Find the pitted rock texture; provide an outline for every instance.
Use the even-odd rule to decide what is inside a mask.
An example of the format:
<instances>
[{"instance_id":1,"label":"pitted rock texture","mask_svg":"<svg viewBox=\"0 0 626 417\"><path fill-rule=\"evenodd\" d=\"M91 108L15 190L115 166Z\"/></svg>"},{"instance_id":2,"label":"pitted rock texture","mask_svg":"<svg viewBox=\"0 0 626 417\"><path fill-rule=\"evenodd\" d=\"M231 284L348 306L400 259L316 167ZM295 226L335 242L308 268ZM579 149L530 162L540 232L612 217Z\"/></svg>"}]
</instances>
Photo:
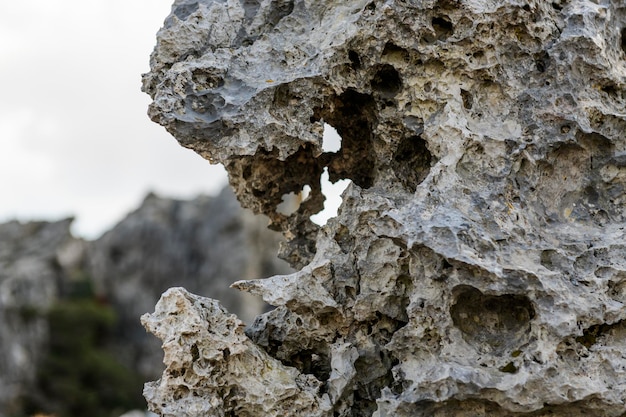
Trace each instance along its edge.
<instances>
[{"instance_id":1,"label":"pitted rock texture","mask_svg":"<svg viewBox=\"0 0 626 417\"><path fill-rule=\"evenodd\" d=\"M49 414L58 414L59 404L66 403L66 410L75 404L74 398L58 398L48 390L50 381L42 378L42 369L47 371L46 364L53 341L61 337L51 329L50 311L68 302L87 301L95 297L99 303L112 307L117 319L115 333L106 339L102 330L97 331L111 356L145 380L156 378L162 373L162 351L158 340L146 333L139 322L139 317L154 306L163 291L172 286L183 285L194 291L220 298L225 306L249 322L269 307L258 298L229 288L230 284L244 277L251 278L291 272L287 264L276 257L280 235L266 229L267 220L240 208L230 188L225 188L218 196L198 196L189 201L164 198L150 194L137 209L97 240L89 242L76 238L70 232L71 219L54 222L38 222L22 223L14 221L0 225L0 416L25 416L29 407L38 406L37 410ZM55 380L66 382L74 375L81 376L73 368L62 375L55 373ZM57 347L54 353L62 357L68 354ZM77 380L77 386L94 386ZM140 383L135 392L141 392Z\"/></svg>"},{"instance_id":2,"label":"pitted rock texture","mask_svg":"<svg viewBox=\"0 0 626 417\"><path fill-rule=\"evenodd\" d=\"M164 291L173 286L184 286L192 291L219 298L226 307L248 323L252 322L255 316L269 308L262 300L229 288L230 284L244 276L250 278L290 272L288 265L276 256L280 235L267 230L267 220L240 208L230 189L226 188L216 196L203 196L187 201L158 197L152 194L146 197L142 205L100 238L89 246L88 269L97 293L111 302L119 316L117 336L121 342L116 347L116 356L130 367L148 378L157 378L164 368L158 366L162 359L162 352L158 340L145 332L137 318L151 309Z\"/></svg>"},{"instance_id":3,"label":"pitted rock texture","mask_svg":"<svg viewBox=\"0 0 626 417\"><path fill-rule=\"evenodd\" d=\"M162 380L146 385L144 392L147 400L159 405L153 410L162 416L224 416L227 410L236 410L237 415L250 416L323 415L322 406L329 407L317 395L320 383L315 377L302 375L294 368L285 366L271 357L245 335L243 323L234 315L229 314L214 300L193 295L181 288L171 288L161 298L154 314L142 316L142 323L163 341L165 361L168 365ZM232 375L238 375L242 378L239 384L230 384L228 380ZM199 396L207 401L198 401Z\"/></svg>"},{"instance_id":4,"label":"pitted rock texture","mask_svg":"<svg viewBox=\"0 0 626 417\"><path fill-rule=\"evenodd\" d=\"M212 161L224 163L241 204L267 215L289 241L281 255L300 270L295 274L239 283L235 286L263 297L278 308L258 318L246 335L269 356L321 383L317 398L329 400L328 416L622 416L626 411L626 259L625 252L626 118L626 7L621 1L490 1L486 0L362 1L253 1L176 1L159 34L143 89L154 98L148 113L182 143ZM326 167L332 180L351 179L338 216L320 228L309 219L323 204L319 177ZM288 216L275 211L284 194L301 191L308 184L313 191L297 212ZM323 152L323 123L334 126L343 139L339 152ZM214 392L187 396L181 404L227 404ZM149 397L152 408L159 409L175 386L164 381L163 394ZM233 387L246 383L240 372L220 373L223 383ZM226 355L210 365L221 370L231 365ZM236 400L224 412L239 416ZM317 415L303 411L292 415Z\"/></svg>"}]
</instances>

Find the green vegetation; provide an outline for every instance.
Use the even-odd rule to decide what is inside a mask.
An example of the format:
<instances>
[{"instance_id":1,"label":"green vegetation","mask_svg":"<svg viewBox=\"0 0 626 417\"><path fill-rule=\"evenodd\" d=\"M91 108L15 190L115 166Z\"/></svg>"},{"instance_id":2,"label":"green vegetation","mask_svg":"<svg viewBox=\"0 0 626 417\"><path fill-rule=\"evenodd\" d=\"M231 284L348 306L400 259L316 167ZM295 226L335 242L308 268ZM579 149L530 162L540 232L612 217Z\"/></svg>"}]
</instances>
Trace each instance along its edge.
<instances>
[{"instance_id":1,"label":"green vegetation","mask_svg":"<svg viewBox=\"0 0 626 417\"><path fill-rule=\"evenodd\" d=\"M38 370L37 387L25 401L25 411L28 416L43 412L60 417L115 417L129 410L145 408L145 403L141 395L142 380L130 370L121 365L107 349L107 344L115 327L116 315L112 308L97 302L86 289L83 284L79 290L72 294L71 298L60 301L51 308L47 315L50 331L49 349Z\"/></svg>"}]
</instances>

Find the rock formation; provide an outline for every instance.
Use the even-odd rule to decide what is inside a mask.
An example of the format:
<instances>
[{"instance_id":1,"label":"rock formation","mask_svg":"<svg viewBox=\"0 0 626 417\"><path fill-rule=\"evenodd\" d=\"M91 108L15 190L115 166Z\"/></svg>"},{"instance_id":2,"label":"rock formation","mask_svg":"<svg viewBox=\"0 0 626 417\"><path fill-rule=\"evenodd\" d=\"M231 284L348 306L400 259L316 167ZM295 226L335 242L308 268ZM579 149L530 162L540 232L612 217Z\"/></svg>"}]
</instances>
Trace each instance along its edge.
<instances>
[{"instance_id":1,"label":"rock formation","mask_svg":"<svg viewBox=\"0 0 626 417\"><path fill-rule=\"evenodd\" d=\"M239 282L237 288L260 295L277 309L258 317L243 337L240 323L212 302L178 290L169 291L143 323L164 341L166 370L160 382L149 384L145 392L152 409L164 416L282 415L317 416L622 416L626 410L626 284L624 188L626 181L626 6L619 1L359 0L176 0L159 34L143 89L154 99L148 114L185 145L212 162L224 163L241 205L267 215L288 240L280 254L299 270L295 274ZM339 215L320 228L308 220L324 203L318 178L326 168L332 180L351 179ZM309 185L312 191L296 213L288 216L275 211L283 196ZM343 139L340 151L323 153L322 124L334 126ZM285 386L280 399L273 388Z\"/></svg>"},{"instance_id":2,"label":"rock formation","mask_svg":"<svg viewBox=\"0 0 626 417\"><path fill-rule=\"evenodd\" d=\"M63 265L71 267L72 260L69 254L76 241L69 232L70 219L51 223L45 222L35 222L24 224L15 221L0 225L0 415L17 415L20 410L19 398L24 395L35 382L37 365L44 354L45 346L49 335L46 320L39 312L50 307L59 294L61 287L60 283Z\"/></svg>"},{"instance_id":3,"label":"rock formation","mask_svg":"<svg viewBox=\"0 0 626 417\"><path fill-rule=\"evenodd\" d=\"M115 359L145 379L158 377L162 370L162 354L159 341L140 326L139 317L154 306L162 292L170 287L183 285L197 293L220 298L229 309L250 320L268 307L259 298L245 295L228 287L234 280L290 272L288 265L277 258L279 235L266 229L267 220L241 209L229 188L214 197L202 197L188 201L175 200L149 195L140 207L99 239L89 242L73 237L70 231L71 219L54 222L8 223L0 225L0 416L24 416L24 399L34 403L33 408L46 402L45 394L39 393L37 386L42 363L48 353L51 338L48 314L61 301L80 295L90 297L96 296L99 303L113 308L117 317L116 331L106 348ZM60 407L72 398L51 398ZM52 414L59 410L35 410ZM142 390L139 385L134 388L138 394Z\"/></svg>"},{"instance_id":4,"label":"rock formation","mask_svg":"<svg viewBox=\"0 0 626 417\"><path fill-rule=\"evenodd\" d=\"M171 286L184 286L191 291L223 300L225 306L250 322L268 306L258 297L252 297L229 288L229 284L242 277L252 278L259 274L266 277L278 273L288 273L290 269L287 264L276 257L279 235L266 230L267 220L240 208L230 189L224 189L217 197L202 197L189 201L167 199L149 195L138 210L130 214L110 231L89 246L88 267L97 293L109 299L120 316L120 343L117 350L118 357L131 364L144 375L158 376L161 372L162 353L159 341L143 329L138 319L144 313L151 310L161 294Z\"/></svg>"}]
</instances>

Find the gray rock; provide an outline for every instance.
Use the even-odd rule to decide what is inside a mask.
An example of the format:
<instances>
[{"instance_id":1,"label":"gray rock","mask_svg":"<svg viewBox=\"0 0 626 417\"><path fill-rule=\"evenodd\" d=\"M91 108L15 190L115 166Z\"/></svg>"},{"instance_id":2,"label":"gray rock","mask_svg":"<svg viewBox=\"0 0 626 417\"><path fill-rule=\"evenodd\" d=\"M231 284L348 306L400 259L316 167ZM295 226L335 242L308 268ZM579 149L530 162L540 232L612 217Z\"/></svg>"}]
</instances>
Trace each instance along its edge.
<instances>
[{"instance_id":1,"label":"gray rock","mask_svg":"<svg viewBox=\"0 0 626 417\"><path fill-rule=\"evenodd\" d=\"M279 235L266 230L267 220L253 215L239 207L230 189L224 189L217 197L201 197L188 201L161 198L150 194L138 210L130 214L110 231L89 246L89 270L98 294L111 302L120 317L118 357L144 375L158 376L161 371L162 354L158 340L145 332L138 319L144 313L151 310L161 294L171 286L184 286L197 293L221 299L229 309L251 323L256 315L268 307L260 298L228 288L235 280L290 272L288 265L276 257Z\"/></svg>"},{"instance_id":2,"label":"gray rock","mask_svg":"<svg viewBox=\"0 0 626 417\"><path fill-rule=\"evenodd\" d=\"M302 375L295 368L283 366L277 359L273 359L260 347L254 344L244 333L244 325L235 315L229 314L214 300L193 295L181 288L170 288L161 298L154 313L142 316L142 321L146 328L164 341L163 347L168 366L161 381L147 384L143 393L151 404L160 404L152 410L160 416L224 416L226 411L236 405L239 415L280 416L303 414L322 416L329 408L327 398L318 398L320 383L315 377ZM239 374L242 380L236 385L229 385L226 380L233 374ZM215 367L216 362L224 362L224 367ZM205 401L198 401L199 396Z\"/></svg>"},{"instance_id":3,"label":"gray rock","mask_svg":"<svg viewBox=\"0 0 626 417\"><path fill-rule=\"evenodd\" d=\"M69 229L72 219L55 222L33 222L24 224L14 221L0 225L0 415L17 415L20 409L19 399L34 385L38 363L46 350L48 336L48 328L44 314L57 297L62 288L63 267L59 261L59 255L74 243L81 244L71 236ZM70 266L67 260L66 267Z\"/></svg>"},{"instance_id":4,"label":"gray rock","mask_svg":"<svg viewBox=\"0 0 626 417\"><path fill-rule=\"evenodd\" d=\"M162 371L162 355L159 341L142 328L139 317L154 306L162 292L171 286L184 285L198 293L222 299L229 309L250 322L269 307L260 298L228 288L235 280L292 272L285 262L277 258L279 235L266 229L267 220L240 209L231 190L225 189L216 197L202 197L187 201L148 196L140 207L99 239L89 242L74 238L70 231L71 219L54 222L8 223L0 225L0 416L23 415L21 399L27 394L37 396L36 380L37 370L47 351L49 336L47 313L53 304L75 294L77 289L89 296L90 286L100 301L113 307L118 317L117 330L109 348L120 362L147 378L156 378Z\"/></svg>"},{"instance_id":5,"label":"gray rock","mask_svg":"<svg viewBox=\"0 0 626 417\"><path fill-rule=\"evenodd\" d=\"M258 318L246 334L269 355L240 365L245 371L280 361L286 369L296 368L303 377L314 376L321 385L316 401L330 400L328 415L341 416L583 416L621 416L625 410L626 261L624 255L626 119L626 9L620 2L558 1L307 1L203 1L176 1L160 32L143 88L154 100L148 113L186 146L213 162L224 163L241 204L266 215L288 240L281 254L300 270L291 275L241 282L236 287L259 295L278 308ZM190 361L184 393L164 375L159 392L149 396L151 406L173 415L198 406L236 414L241 400L227 393L246 383L247 372L229 371L233 356L223 355L205 367ZM332 180L351 179L338 216L321 229L308 220L324 203L318 178L326 167ZM309 184L312 194L292 216L275 211L285 194L296 193ZM342 148L334 154L321 151L323 122L334 126L342 138ZM216 383L210 369L220 370L220 382L230 390L203 395L202 387ZM178 334L167 320L154 317L161 336ZM181 351L165 357L168 369L179 369ZM318 415L316 411L302 411L296 415Z\"/></svg>"}]
</instances>

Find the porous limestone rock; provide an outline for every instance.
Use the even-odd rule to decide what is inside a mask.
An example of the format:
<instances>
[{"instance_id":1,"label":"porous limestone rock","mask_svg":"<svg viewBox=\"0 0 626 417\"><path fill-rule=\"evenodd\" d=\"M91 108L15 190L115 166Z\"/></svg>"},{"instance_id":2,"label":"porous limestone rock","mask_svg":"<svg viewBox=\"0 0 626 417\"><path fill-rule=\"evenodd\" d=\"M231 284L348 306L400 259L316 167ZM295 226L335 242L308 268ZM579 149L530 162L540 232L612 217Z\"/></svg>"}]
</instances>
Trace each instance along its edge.
<instances>
[{"instance_id":1,"label":"porous limestone rock","mask_svg":"<svg viewBox=\"0 0 626 417\"><path fill-rule=\"evenodd\" d=\"M236 370L281 364L319 382L317 405L329 400L328 416L620 416L626 414L626 209L626 5L619 1L365 0L176 0L160 32L143 89L154 98L148 114L185 145L211 161L223 163L241 204L267 215L288 240L281 254L300 270L294 274L235 284L239 288L261 296L278 308L258 318L245 334L267 353L253 355L256 365L241 356L217 355L210 364L197 368L192 353L176 350L165 358L168 368L187 360L185 391L165 373L157 391L148 391L151 408L179 415L190 409L246 416L247 396L228 396L246 386L248 374ZM326 167L332 180L351 179L338 216L320 228L308 219L323 206L319 176ZM190 338L202 344L207 330L156 315L150 327L162 335ZM284 196L309 185L312 194L289 216L275 210ZM334 126L343 140L339 152L323 152L323 123ZM220 322L223 313L212 307L213 313L204 313L206 323ZM214 368L213 385L229 388L203 390ZM253 348L241 335L231 346ZM323 408L290 413L301 416L317 415ZM190 306L182 305L180 315L194 315ZM267 387L283 383L267 374ZM265 401L276 401L268 390Z\"/></svg>"},{"instance_id":2,"label":"porous limestone rock","mask_svg":"<svg viewBox=\"0 0 626 417\"><path fill-rule=\"evenodd\" d=\"M152 410L162 416L225 416L228 410L235 410L238 416L281 416L303 414L320 417L329 407L327 397L321 398L317 395L321 384L314 376L302 374L292 367L286 367L252 342L244 333L244 324L235 315L229 314L214 300L193 295L181 288L173 288L165 292L158 303L154 314L142 316L142 324L162 340L167 367L161 380L146 385L144 393L148 401L158 405ZM238 384L229 384L229 378L236 374L240 379ZM197 401L202 397L206 401Z\"/></svg>"}]
</instances>

